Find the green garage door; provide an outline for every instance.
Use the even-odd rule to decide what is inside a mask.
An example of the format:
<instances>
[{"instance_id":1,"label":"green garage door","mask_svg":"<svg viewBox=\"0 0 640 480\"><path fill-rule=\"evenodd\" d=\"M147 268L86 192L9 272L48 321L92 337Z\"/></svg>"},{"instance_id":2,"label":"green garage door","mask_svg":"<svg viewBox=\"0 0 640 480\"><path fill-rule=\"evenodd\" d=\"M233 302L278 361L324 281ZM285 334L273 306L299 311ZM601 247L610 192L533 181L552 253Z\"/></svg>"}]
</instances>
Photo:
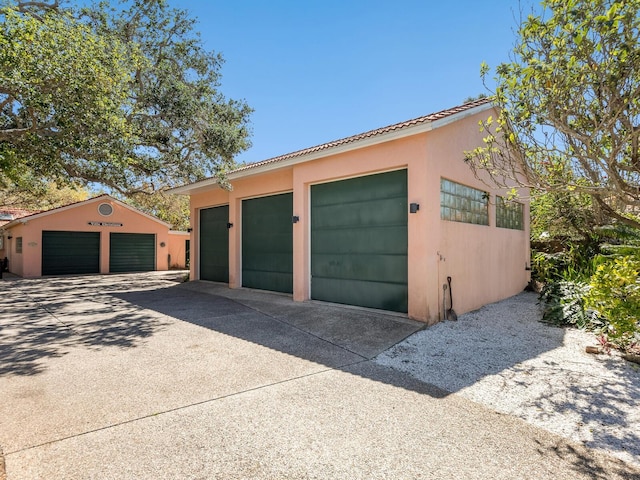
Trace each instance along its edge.
<instances>
[{"instance_id":1,"label":"green garage door","mask_svg":"<svg viewBox=\"0 0 640 480\"><path fill-rule=\"evenodd\" d=\"M200 255L200 279L228 283L229 281L229 232L228 228L229 216L229 207L227 205L212 208L200 209L200 235L199 239L200 243L199 247Z\"/></svg>"},{"instance_id":2,"label":"green garage door","mask_svg":"<svg viewBox=\"0 0 640 480\"><path fill-rule=\"evenodd\" d=\"M242 286L253 288L288 293L293 293L293 227L292 223L293 193L288 193L266 197L244 200L242 204Z\"/></svg>"},{"instance_id":3,"label":"green garage door","mask_svg":"<svg viewBox=\"0 0 640 480\"><path fill-rule=\"evenodd\" d=\"M408 298L407 283L407 257L408 247L407 224L407 170L397 171L311 186L311 297L314 299L401 312L407 312Z\"/></svg>"},{"instance_id":4,"label":"green garage door","mask_svg":"<svg viewBox=\"0 0 640 480\"><path fill-rule=\"evenodd\" d=\"M42 231L42 275L84 274L89 273L100 273L100 232L44 231Z\"/></svg>"},{"instance_id":5,"label":"green garage door","mask_svg":"<svg viewBox=\"0 0 640 480\"><path fill-rule=\"evenodd\" d=\"M114 273L146 271L151 271L155 270L156 251L155 248L155 234L110 233L110 240L109 272Z\"/></svg>"}]
</instances>

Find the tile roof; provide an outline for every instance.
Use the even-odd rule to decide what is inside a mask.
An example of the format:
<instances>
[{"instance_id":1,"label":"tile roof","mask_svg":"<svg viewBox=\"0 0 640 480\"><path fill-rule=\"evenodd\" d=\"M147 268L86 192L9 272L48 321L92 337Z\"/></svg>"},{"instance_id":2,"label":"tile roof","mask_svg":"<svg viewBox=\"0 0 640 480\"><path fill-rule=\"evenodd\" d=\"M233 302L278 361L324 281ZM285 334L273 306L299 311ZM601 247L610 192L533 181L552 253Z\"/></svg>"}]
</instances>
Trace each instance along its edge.
<instances>
[{"instance_id":1,"label":"tile roof","mask_svg":"<svg viewBox=\"0 0 640 480\"><path fill-rule=\"evenodd\" d=\"M232 180L259 172L265 169L279 168L283 164L302 162L334 153L340 150L358 148L367 144L386 141L393 136L410 135L442 126L467 114L472 115L492 107L492 98L482 98L451 108L391 125L290 153L253 163L244 165L228 172L228 179ZM192 183L170 189L169 192L176 194L188 194L205 189L218 184L216 177L209 177Z\"/></svg>"},{"instance_id":2,"label":"tile roof","mask_svg":"<svg viewBox=\"0 0 640 480\"><path fill-rule=\"evenodd\" d=\"M28 212L24 215L20 216L16 216L13 220L22 219L27 219L31 217L45 213L48 214L53 213L57 210L62 210L72 206L86 202L89 200L93 200L98 198L107 197L109 196L106 194L102 194L95 197L93 197L87 200L82 200L74 202L47 210L33 211Z\"/></svg>"},{"instance_id":3,"label":"tile roof","mask_svg":"<svg viewBox=\"0 0 640 480\"><path fill-rule=\"evenodd\" d=\"M482 105L491 103L491 98L482 98L451 108L391 125L315 146L254 163L245 165L231 171L230 173L240 172L254 168L314 153L351 143L414 126L425 124L451 116L474 108Z\"/></svg>"},{"instance_id":4,"label":"tile roof","mask_svg":"<svg viewBox=\"0 0 640 480\"><path fill-rule=\"evenodd\" d=\"M27 221L33 218L38 218L43 216L70 209L83 204L87 204L96 202L102 199L105 200L107 199L120 205L128 209L136 212L152 220L165 225L169 228L169 224L152 215L148 214L112 197L107 194L103 194L84 200L78 201L65 205L48 210L33 213L13 220L6 223L11 228L18 223L16 220Z\"/></svg>"},{"instance_id":5,"label":"tile roof","mask_svg":"<svg viewBox=\"0 0 640 480\"><path fill-rule=\"evenodd\" d=\"M38 213L38 211L28 210L14 207L0 206L0 227L7 224L12 221L16 219L22 218L33 214Z\"/></svg>"}]
</instances>

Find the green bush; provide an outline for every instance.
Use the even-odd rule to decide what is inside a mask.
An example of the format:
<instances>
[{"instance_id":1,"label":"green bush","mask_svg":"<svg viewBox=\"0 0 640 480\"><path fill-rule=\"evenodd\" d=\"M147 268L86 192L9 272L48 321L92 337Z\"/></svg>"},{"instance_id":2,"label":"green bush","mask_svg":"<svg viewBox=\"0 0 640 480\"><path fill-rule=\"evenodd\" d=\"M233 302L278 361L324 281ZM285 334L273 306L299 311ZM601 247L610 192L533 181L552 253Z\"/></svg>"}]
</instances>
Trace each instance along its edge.
<instances>
[{"instance_id":1,"label":"green bush","mask_svg":"<svg viewBox=\"0 0 640 480\"><path fill-rule=\"evenodd\" d=\"M626 255L618 257L607 258L598 266L589 283L589 288L584 297L584 306L593 310L604 323L602 331L613 344L624 350L640 340L640 257L633 255Z\"/></svg>"},{"instance_id":2,"label":"green bush","mask_svg":"<svg viewBox=\"0 0 640 480\"><path fill-rule=\"evenodd\" d=\"M590 244L584 243L574 243L568 245L564 251L550 253L542 251L535 252L532 256L532 269L533 279L544 284L552 282L570 281L575 282L587 282L595 270L594 258L598 253L597 248Z\"/></svg>"},{"instance_id":3,"label":"green bush","mask_svg":"<svg viewBox=\"0 0 640 480\"><path fill-rule=\"evenodd\" d=\"M579 328L594 330L598 328L601 323L599 318L593 315L593 312L586 310L584 299L589 289L589 285L583 282L563 281L553 281L545 284L540 293L540 300L544 304L543 317L542 321L556 326L573 325Z\"/></svg>"}]
</instances>

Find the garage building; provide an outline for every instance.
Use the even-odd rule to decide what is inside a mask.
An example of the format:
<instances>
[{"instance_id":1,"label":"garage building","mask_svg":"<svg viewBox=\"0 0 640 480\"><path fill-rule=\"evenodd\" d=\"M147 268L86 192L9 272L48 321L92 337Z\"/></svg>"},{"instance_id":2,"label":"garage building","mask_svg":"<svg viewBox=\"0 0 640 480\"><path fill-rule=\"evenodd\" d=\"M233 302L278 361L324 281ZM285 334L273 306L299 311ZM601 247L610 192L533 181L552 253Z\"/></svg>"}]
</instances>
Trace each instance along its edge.
<instances>
[{"instance_id":1,"label":"garage building","mask_svg":"<svg viewBox=\"0 0 640 480\"><path fill-rule=\"evenodd\" d=\"M489 100L482 99L425 116L240 167L226 175L233 189L221 188L214 177L177 188L171 192L190 196L191 205L193 258L190 271L191 279L228 283L230 288L252 288L291 294L294 301L317 300L403 313L414 319L433 323L443 318L450 302L447 277L451 277L455 310L460 314L523 291L529 280L529 215L528 192L522 189L516 202L507 197L507 191L492 187L486 178L477 178L465 163L463 153L484 144L478 123L497 113Z\"/></svg>"},{"instance_id":2,"label":"garage building","mask_svg":"<svg viewBox=\"0 0 640 480\"><path fill-rule=\"evenodd\" d=\"M184 268L187 262L186 253L190 239L186 232L170 231L169 224L135 209L108 195L103 195L47 211L25 216L9 222L0 228L0 234L9 265L9 271L25 278L53 275L136 272Z\"/></svg>"}]
</instances>

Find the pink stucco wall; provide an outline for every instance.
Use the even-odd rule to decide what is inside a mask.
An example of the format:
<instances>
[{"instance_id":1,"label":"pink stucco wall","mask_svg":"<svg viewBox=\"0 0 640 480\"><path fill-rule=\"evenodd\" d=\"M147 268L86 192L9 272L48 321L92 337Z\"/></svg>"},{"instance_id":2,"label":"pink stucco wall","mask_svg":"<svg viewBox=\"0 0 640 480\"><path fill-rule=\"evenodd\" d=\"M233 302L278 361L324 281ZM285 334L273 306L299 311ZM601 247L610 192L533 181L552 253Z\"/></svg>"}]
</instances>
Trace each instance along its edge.
<instances>
[{"instance_id":1,"label":"pink stucco wall","mask_svg":"<svg viewBox=\"0 0 640 480\"><path fill-rule=\"evenodd\" d=\"M190 240L190 233L178 231L169 231L169 244L168 244L170 259L171 259L169 268L175 268L184 269L186 265L186 240Z\"/></svg>"},{"instance_id":2,"label":"pink stucco wall","mask_svg":"<svg viewBox=\"0 0 640 480\"><path fill-rule=\"evenodd\" d=\"M23 276L23 269L24 253L26 249L26 243L23 242L23 253L16 253L16 238L23 236L24 229L22 225L18 225L5 233L5 255L9 260L9 271L18 275Z\"/></svg>"},{"instance_id":3,"label":"pink stucco wall","mask_svg":"<svg viewBox=\"0 0 640 480\"><path fill-rule=\"evenodd\" d=\"M293 300L302 301L310 299L310 188L312 184L400 169L408 170L408 203L419 203L420 209L416 214L408 214L408 316L431 324L442 318L442 285L451 275L456 313L463 313L522 291L528 283L529 241L528 219L529 215L527 192L521 192L525 210L525 231L519 231L495 227L495 195L501 193L476 178L464 162L464 152L482 143L482 136L478 128L478 121L495 112L485 111L430 131L301 163L264 173L259 173L232 181L233 191L226 191L216 187L191 195L191 216L193 220L191 278L199 279L197 225L200 208L229 204L229 221L235 225L229 231L229 284L231 288L241 287L241 201L247 198L293 191L293 214L301 219L293 226L294 274ZM440 180L441 176L483 190L490 190L490 226L481 226L440 220Z\"/></svg>"},{"instance_id":4,"label":"pink stucco wall","mask_svg":"<svg viewBox=\"0 0 640 480\"><path fill-rule=\"evenodd\" d=\"M123 206L107 197L98 197L95 201L91 200L53 211L47 215L23 218L5 234L13 237L9 242L9 268L11 272L26 278L40 277L42 270L42 231L79 231L100 232L101 247L100 256L100 273L109 273L109 251L110 233L137 233L154 234L156 243L156 270L168 270L169 240L169 231L168 226L141 213ZM102 203L110 203L114 212L108 216L102 216L98 211L98 206ZM17 237L22 237L23 253L19 254L14 251ZM122 226L104 226L90 225L88 222L122 224Z\"/></svg>"},{"instance_id":5,"label":"pink stucco wall","mask_svg":"<svg viewBox=\"0 0 640 480\"><path fill-rule=\"evenodd\" d=\"M490 190L489 209L489 226L475 225L465 223L440 220L432 225L437 240L431 249L436 248L436 256L430 259L429 267L437 271L437 283L429 285L429 291L437 290L440 294L440 306L443 285L448 275L452 277L452 286L455 312L466 312L522 291L531 278L526 268L530 267L529 192L521 188L519 201L524 204L525 230L515 230L496 227L495 214L496 195L504 194L504 190L488 188L488 177L484 182L477 179L462 159L461 152L471 149L482 141L482 136L477 127L477 119L470 118L461 121L459 125L451 124L439 130L428 144L428 157L439 173L428 177L429 204L437 211L431 212L432 217L439 218L439 205L440 176L483 190ZM438 160L450 157L451 161ZM462 134L466 129L470 134Z\"/></svg>"}]
</instances>

